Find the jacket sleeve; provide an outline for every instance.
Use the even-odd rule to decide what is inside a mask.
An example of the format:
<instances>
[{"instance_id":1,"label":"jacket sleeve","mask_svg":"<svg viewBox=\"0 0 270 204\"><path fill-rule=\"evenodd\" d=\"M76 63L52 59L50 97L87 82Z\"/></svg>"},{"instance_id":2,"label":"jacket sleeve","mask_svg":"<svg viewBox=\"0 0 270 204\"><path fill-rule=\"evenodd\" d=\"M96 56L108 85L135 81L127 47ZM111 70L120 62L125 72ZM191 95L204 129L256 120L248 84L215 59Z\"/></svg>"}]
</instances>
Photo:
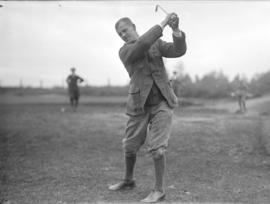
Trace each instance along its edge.
<instances>
[{"instance_id":1,"label":"jacket sleeve","mask_svg":"<svg viewBox=\"0 0 270 204\"><path fill-rule=\"evenodd\" d=\"M70 82L70 77L69 75L66 79L66 83L69 84Z\"/></svg>"},{"instance_id":2,"label":"jacket sleeve","mask_svg":"<svg viewBox=\"0 0 270 204\"><path fill-rule=\"evenodd\" d=\"M78 78L80 81L81 82L85 81L84 80L82 77L78 76Z\"/></svg>"},{"instance_id":3,"label":"jacket sleeve","mask_svg":"<svg viewBox=\"0 0 270 204\"><path fill-rule=\"evenodd\" d=\"M138 59L145 56L145 54L149 49L154 42L162 36L162 28L158 25L156 25L153 27L144 34L137 39L134 43L127 43L120 49L119 54L120 58L125 65L127 65L131 64Z\"/></svg>"},{"instance_id":4,"label":"jacket sleeve","mask_svg":"<svg viewBox=\"0 0 270 204\"><path fill-rule=\"evenodd\" d=\"M186 46L185 33L181 31L182 32L182 36L181 37L177 37L173 35L173 43L170 42L170 43L160 40L159 47L160 50L163 57L170 58L180 57L186 53Z\"/></svg>"}]
</instances>

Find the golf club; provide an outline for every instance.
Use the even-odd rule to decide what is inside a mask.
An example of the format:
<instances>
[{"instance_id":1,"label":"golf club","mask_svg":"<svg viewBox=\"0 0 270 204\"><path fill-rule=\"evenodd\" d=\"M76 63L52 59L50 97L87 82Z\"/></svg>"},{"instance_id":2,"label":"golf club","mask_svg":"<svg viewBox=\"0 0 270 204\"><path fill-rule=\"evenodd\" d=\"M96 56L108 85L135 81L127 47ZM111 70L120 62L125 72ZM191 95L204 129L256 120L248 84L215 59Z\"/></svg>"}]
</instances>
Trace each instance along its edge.
<instances>
[{"instance_id":1,"label":"golf club","mask_svg":"<svg viewBox=\"0 0 270 204\"><path fill-rule=\"evenodd\" d=\"M158 10L159 7L167 16L169 13L159 5L156 5L155 10L156 13ZM172 21L175 17L176 16L171 16Z\"/></svg>"},{"instance_id":2,"label":"golf club","mask_svg":"<svg viewBox=\"0 0 270 204\"><path fill-rule=\"evenodd\" d=\"M156 5L155 10L156 13L158 10L159 7L167 16L168 14L168 12L159 5Z\"/></svg>"}]
</instances>

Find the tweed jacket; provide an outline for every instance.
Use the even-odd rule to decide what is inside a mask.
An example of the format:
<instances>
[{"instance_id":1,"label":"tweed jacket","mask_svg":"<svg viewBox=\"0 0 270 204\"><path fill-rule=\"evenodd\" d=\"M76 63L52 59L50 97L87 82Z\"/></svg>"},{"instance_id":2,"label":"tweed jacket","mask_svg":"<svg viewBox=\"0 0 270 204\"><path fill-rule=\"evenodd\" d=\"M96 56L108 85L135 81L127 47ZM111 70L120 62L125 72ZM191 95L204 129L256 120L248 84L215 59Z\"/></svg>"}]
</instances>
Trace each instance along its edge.
<instances>
[{"instance_id":1,"label":"tweed jacket","mask_svg":"<svg viewBox=\"0 0 270 204\"><path fill-rule=\"evenodd\" d=\"M183 31L181 37L177 37L173 34L173 42L166 42L158 38L162 37L162 29L159 25L155 25L144 34L134 41L127 42L119 49L119 56L127 71L130 77L130 84L128 94L126 109L127 115L134 116L144 114L145 110L144 106L153 84L154 81L170 107L173 108L178 106L178 101L167 75L162 57L171 58L179 57L185 54L186 48L185 34Z\"/></svg>"}]
</instances>

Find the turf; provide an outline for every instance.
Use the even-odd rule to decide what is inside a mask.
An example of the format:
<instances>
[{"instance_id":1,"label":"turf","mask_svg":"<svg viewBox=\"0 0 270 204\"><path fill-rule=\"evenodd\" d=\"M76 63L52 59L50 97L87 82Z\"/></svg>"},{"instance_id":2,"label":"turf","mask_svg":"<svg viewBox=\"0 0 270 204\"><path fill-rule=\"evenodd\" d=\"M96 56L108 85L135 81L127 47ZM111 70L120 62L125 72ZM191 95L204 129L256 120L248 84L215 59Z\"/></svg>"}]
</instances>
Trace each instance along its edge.
<instances>
[{"instance_id":1,"label":"turf","mask_svg":"<svg viewBox=\"0 0 270 204\"><path fill-rule=\"evenodd\" d=\"M121 147L121 143L127 118L122 105L110 104L99 106L82 104L76 112L72 112L68 107L62 112L63 105L55 104L28 104L1 104L0 109L0 160L0 176L1 180L0 189L0 201L12 204L75 203L136 203L150 192L153 182L153 163L144 146L139 153L136 168L136 179L138 187L131 191L117 192L111 192L107 190L108 185L121 179L123 172L123 155ZM269 125L269 116L257 114L238 115L224 109L200 107L189 107L175 109L174 124L167 156L166 190L167 194L165 203L270 203L270 154Z\"/></svg>"}]
</instances>

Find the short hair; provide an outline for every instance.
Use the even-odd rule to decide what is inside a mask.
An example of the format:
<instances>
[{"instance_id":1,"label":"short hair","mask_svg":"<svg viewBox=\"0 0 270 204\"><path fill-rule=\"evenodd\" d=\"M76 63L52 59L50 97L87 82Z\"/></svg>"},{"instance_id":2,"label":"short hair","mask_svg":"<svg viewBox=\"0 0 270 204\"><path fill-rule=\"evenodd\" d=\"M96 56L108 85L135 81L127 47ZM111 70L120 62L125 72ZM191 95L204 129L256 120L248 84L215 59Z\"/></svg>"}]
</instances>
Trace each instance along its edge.
<instances>
[{"instance_id":1,"label":"short hair","mask_svg":"<svg viewBox=\"0 0 270 204\"><path fill-rule=\"evenodd\" d=\"M116 31L118 27L120 22L124 22L132 26L134 26L134 28L136 28L134 23L132 22L130 18L126 17L124 17L120 19L116 22L115 27Z\"/></svg>"}]
</instances>

